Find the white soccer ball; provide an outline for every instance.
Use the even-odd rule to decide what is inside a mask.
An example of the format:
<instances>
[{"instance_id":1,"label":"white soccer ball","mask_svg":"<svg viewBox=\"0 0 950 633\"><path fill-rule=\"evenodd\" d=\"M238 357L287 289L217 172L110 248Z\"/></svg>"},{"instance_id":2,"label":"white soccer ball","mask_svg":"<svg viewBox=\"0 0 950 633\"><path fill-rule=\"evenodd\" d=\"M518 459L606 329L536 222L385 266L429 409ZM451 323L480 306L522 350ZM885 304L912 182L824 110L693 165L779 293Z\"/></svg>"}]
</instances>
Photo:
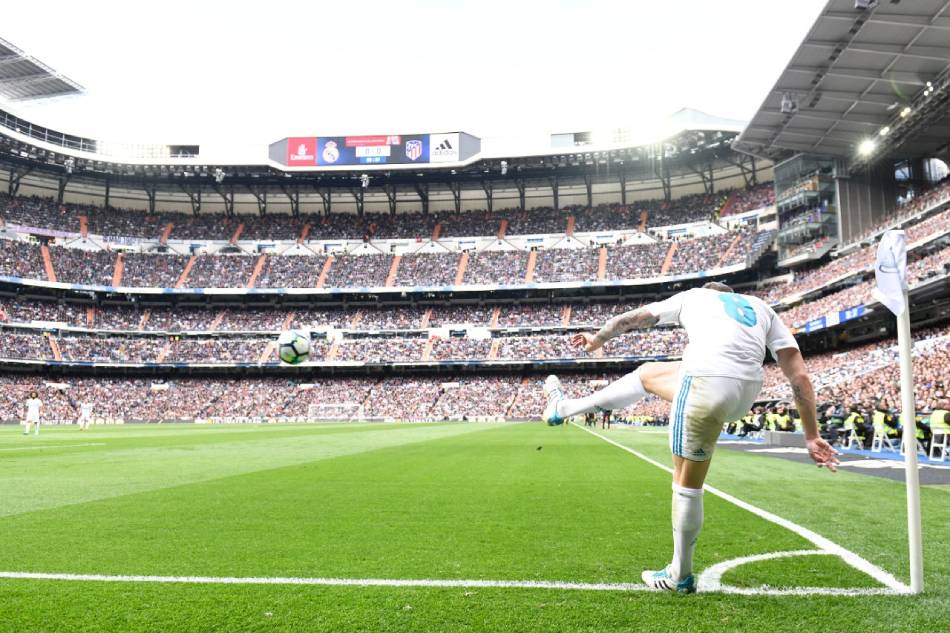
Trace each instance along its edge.
<instances>
[{"instance_id":1,"label":"white soccer ball","mask_svg":"<svg viewBox=\"0 0 950 633\"><path fill-rule=\"evenodd\" d=\"M278 339L277 344L278 357L284 362L290 364L298 364L308 360L310 351L310 339L307 333L296 330L289 330L281 333Z\"/></svg>"}]
</instances>

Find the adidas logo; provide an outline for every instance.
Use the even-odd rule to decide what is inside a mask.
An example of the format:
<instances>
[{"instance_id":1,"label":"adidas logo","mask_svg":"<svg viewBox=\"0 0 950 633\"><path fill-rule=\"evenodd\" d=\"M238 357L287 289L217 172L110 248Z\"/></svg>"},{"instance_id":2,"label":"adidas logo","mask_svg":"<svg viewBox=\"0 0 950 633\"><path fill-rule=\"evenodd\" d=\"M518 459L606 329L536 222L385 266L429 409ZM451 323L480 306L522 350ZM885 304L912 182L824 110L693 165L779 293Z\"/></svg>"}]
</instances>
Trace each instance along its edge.
<instances>
[{"instance_id":1,"label":"adidas logo","mask_svg":"<svg viewBox=\"0 0 950 633\"><path fill-rule=\"evenodd\" d=\"M448 139L444 139L436 148L437 151L449 151L453 150L453 147Z\"/></svg>"}]
</instances>

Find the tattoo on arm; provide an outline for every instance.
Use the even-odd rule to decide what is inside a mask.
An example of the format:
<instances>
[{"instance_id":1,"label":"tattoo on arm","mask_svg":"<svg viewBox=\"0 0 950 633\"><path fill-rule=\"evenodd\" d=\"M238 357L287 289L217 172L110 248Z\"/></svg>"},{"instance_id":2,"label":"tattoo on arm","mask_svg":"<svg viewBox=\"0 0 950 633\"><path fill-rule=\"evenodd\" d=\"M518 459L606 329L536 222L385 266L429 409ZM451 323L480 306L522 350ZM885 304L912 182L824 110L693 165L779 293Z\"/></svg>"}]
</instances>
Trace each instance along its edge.
<instances>
[{"instance_id":1,"label":"tattoo on arm","mask_svg":"<svg viewBox=\"0 0 950 633\"><path fill-rule=\"evenodd\" d=\"M644 308L626 312L611 319L605 324L595 336L595 339L601 344L615 337L636 329L653 327L659 320Z\"/></svg>"}]
</instances>

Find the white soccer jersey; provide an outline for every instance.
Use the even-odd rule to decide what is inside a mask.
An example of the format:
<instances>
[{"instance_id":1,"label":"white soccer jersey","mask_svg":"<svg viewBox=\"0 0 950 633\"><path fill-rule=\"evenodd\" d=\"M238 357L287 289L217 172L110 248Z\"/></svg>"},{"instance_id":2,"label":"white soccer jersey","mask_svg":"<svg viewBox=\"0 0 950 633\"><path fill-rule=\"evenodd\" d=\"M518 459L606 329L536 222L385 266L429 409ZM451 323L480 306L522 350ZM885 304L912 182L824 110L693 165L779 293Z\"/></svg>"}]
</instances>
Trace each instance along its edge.
<instances>
[{"instance_id":1,"label":"white soccer jersey","mask_svg":"<svg viewBox=\"0 0 950 633\"><path fill-rule=\"evenodd\" d=\"M26 401L27 407L27 419L38 419L40 413L41 401L36 398L31 398Z\"/></svg>"},{"instance_id":2,"label":"white soccer jersey","mask_svg":"<svg viewBox=\"0 0 950 633\"><path fill-rule=\"evenodd\" d=\"M91 417L93 410L93 404L89 403L83 403L80 407L80 413L83 418Z\"/></svg>"},{"instance_id":3,"label":"white soccer jersey","mask_svg":"<svg viewBox=\"0 0 950 633\"><path fill-rule=\"evenodd\" d=\"M679 293L666 300L650 304L645 308L659 319L658 325L680 325L686 330L689 341L683 356L683 373L696 376L724 376L759 382L763 377L762 366L767 348L776 359L777 350L785 348L798 348L797 343L789 330L772 309L758 297L698 288Z\"/></svg>"}]
</instances>

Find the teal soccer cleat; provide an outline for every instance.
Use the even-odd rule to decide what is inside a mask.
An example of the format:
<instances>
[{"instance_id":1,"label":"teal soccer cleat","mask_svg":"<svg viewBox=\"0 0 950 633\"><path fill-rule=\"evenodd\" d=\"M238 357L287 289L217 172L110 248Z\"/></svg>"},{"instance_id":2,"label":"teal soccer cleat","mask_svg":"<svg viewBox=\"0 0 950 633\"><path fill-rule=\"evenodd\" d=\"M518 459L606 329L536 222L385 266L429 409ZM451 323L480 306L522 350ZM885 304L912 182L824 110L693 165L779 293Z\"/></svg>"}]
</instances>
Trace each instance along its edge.
<instances>
[{"instance_id":1,"label":"teal soccer cleat","mask_svg":"<svg viewBox=\"0 0 950 633\"><path fill-rule=\"evenodd\" d=\"M649 587L655 590L675 592L689 594L696 592L696 585L694 577L692 574L679 581L674 581L672 577L666 569L658 571L643 571L641 575L642 581Z\"/></svg>"},{"instance_id":2,"label":"teal soccer cleat","mask_svg":"<svg viewBox=\"0 0 950 633\"><path fill-rule=\"evenodd\" d=\"M543 390L546 400L546 404L542 416L542 420L550 426L555 426L563 424L564 420L557 412L557 405L563 397L560 380L554 375L549 375L544 382Z\"/></svg>"}]
</instances>

